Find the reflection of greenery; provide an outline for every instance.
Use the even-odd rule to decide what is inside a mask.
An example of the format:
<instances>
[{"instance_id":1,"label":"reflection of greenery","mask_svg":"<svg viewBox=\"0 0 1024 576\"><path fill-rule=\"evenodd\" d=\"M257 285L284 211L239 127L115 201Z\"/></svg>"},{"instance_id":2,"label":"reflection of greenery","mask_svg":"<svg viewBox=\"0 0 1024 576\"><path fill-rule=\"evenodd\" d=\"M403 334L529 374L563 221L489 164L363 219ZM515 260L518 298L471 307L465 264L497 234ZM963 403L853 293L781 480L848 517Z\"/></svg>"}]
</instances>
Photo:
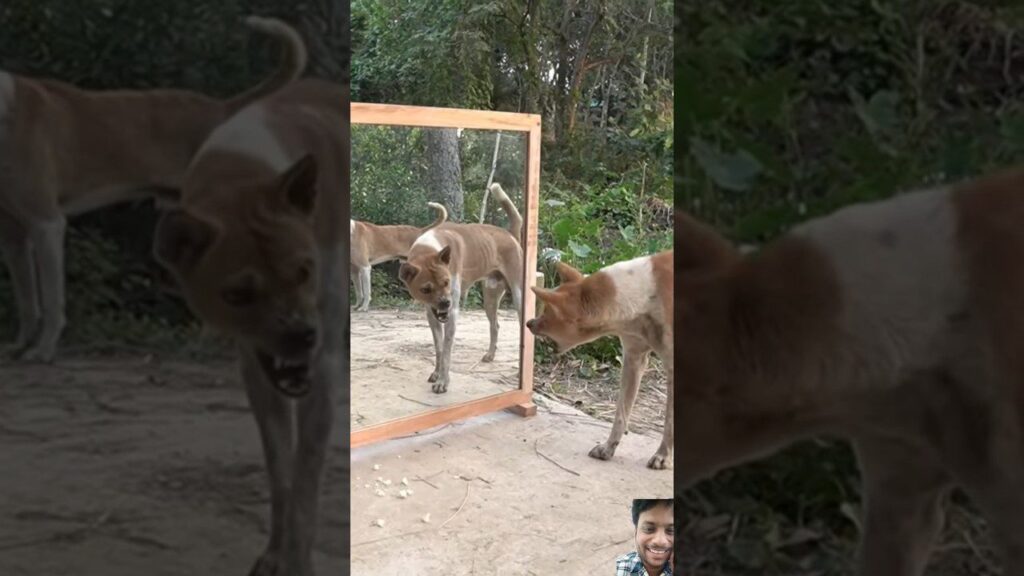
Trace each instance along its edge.
<instances>
[{"instance_id":1,"label":"reflection of greenery","mask_svg":"<svg viewBox=\"0 0 1024 576\"><path fill-rule=\"evenodd\" d=\"M249 30L240 21L247 14L278 15L294 22L300 9L312 14L309 0L286 2L279 0L181 0L173 2L124 2L117 0L10 0L0 10L0 69L19 74L67 81L89 89L179 87L219 96L234 94L260 82L276 64L277 48L273 42ZM69 343L106 340L169 344L173 333L188 326L192 318L180 301L156 290L153 280L155 267L148 251L157 215L149 204L112 207L74 219L67 238L67 339ZM0 340L13 337L15 312L6 267L0 265Z\"/></svg>"},{"instance_id":2,"label":"reflection of greenery","mask_svg":"<svg viewBox=\"0 0 1024 576\"><path fill-rule=\"evenodd\" d=\"M1017 161L1024 150L1024 78L1019 74L1024 48L1015 38L1024 30L1023 8L1013 3L915 0L904 2L867 0L742 3L730 0L677 3L680 30L676 47L679 145L676 149L681 206L724 230L735 240L752 243L767 241L795 223L851 203L884 198L903 190L956 180ZM824 443L797 447L768 462L728 472L692 491L686 509L693 519L723 516L735 530L715 540L701 558L701 572L711 575L850 574L860 496L853 457L847 448ZM989 574L975 557L943 563L944 575ZM804 544L786 545L788 537L810 537Z\"/></svg>"},{"instance_id":3,"label":"reflection of greenery","mask_svg":"<svg viewBox=\"0 0 1024 576\"><path fill-rule=\"evenodd\" d=\"M427 189L425 146L420 128L355 125L352 129L352 217L380 224L401 224L426 225L435 217L426 205L427 201L438 201L438 195ZM496 132L481 130L464 130L459 138L460 154L467 221L477 219L492 161ZM525 137L514 133L503 133L494 180L500 183L522 212L522 189L525 178ZM486 222L505 226L505 216L493 201L488 200L489 212Z\"/></svg>"},{"instance_id":4,"label":"reflection of greenery","mask_svg":"<svg viewBox=\"0 0 1024 576\"><path fill-rule=\"evenodd\" d=\"M671 41L672 4L666 0L650 2L578 2L568 11L564 2L541 0L530 2L441 0L431 2L360 0L353 2L353 99L363 101L541 113L543 124L539 226L539 254L561 258L587 271L671 245L671 230L652 227L644 214L642 198L653 197L671 201L673 127ZM462 169L467 186L466 215L478 214L480 185L486 178L494 137L479 140L481 161L468 162ZM602 344L583 348L573 354L604 362L614 360L616 343L610 338ZM515 172L495 177L509 193L521 195L521 162L500 162ZM541 344L537 360L544 361L547 351ZM551 286L551 269L542 265Z\"/></svg>"}]
</instances>

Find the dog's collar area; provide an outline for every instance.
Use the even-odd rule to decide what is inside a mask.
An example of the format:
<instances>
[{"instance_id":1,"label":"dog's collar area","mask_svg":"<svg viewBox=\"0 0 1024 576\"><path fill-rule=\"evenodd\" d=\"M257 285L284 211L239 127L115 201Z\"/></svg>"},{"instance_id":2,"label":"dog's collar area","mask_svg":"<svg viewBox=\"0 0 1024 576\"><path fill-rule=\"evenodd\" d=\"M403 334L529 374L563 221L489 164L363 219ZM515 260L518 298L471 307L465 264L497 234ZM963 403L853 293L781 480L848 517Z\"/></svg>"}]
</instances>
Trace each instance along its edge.
<instances>
[{"instance_id":1,"label":"dog's collar area","mask_svg":"<svg viewBox=\"0 0 1024 576\"><path fill-rule=\"evenodd\" d=\"M307 361L288 361L257 350L256 355L261 368L267 378L278 391L292 398L299 398L308 394L312 387L311 379L309 373L309 365Z\"/></svg>"}]
</instances>

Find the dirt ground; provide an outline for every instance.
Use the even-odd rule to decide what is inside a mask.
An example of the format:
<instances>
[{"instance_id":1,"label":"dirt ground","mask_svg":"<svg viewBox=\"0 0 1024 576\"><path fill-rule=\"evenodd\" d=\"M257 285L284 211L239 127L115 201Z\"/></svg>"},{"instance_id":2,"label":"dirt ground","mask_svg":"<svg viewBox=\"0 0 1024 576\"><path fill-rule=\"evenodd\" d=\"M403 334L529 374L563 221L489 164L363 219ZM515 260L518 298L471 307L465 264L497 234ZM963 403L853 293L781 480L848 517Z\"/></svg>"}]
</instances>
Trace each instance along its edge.
<instances>
[{"instance_id":1,"label":"dirt ground","mask_svg":"<svg viewBox=\"0 0 1024 576\"><path fill-rule=\"evenodd\" d=\"M352 430L448 405L464 402L519 388L520 325L513 310L499 310L499 332L495 360L489 363L480 362L489 343L489 324L483 310L471 309L462 311L458 319L452 355L451 381L447 393L435 394L426 379L434 369L434 347L431 332L423 311L418 309L380 309L367 312L353 312L351 318L352 414Z\"/></svg>"},{"instance_id":2,"label":"dirt ground","mask_svg":"<svg viewBox=\"0 0 1024 576\"><path fill-rule=\"evenodd\" d=\"M197 362L163 361L151 355L69 359L52 366L0 366L0 519L0 575L13 576L245 575L266 544L269 502L259 438L233 361ZM348 518L340 511L345 489L341 445L334 445L329 456L315 558L319 575L340 574L349 554L341 542Z\"/></svg>"},{"instance_id":3,"label":"dirt ground","mask_svg":"<svg viewBox=\"0 0 1024 576\"><path fill-rule=\"evenodd\" d=\"M423 574L509 576L540 575L588 576L614 573L614 558L633 549L633 529L629 515L633 497L672 497L672 470L650 470L644 466L659 444L660 435L631 433L624 438L612 461L600 461L589 457L586 452L607 437L609 424L535 394L539 414L526 419L503 411L448 425L419 435L358 448L352 451L352 574L362 576Z\"/></svg>"},{"instance_id":4,"label":"dirt ground","mask_svg":"<svg viewBox=\"0 0 1024 576\"><path fill-rule=\"evenodd\" d=\"M266 544L269 500L258 434L231 358L187 362L140 350L100 356L75 353L51 366L0 364L0 519L0 575L90 576L212 574L245 575ZM648 471L643 464L657 446L660 423L641 417L611 463L587 458L587 450L606 436L608 424L538 395L539 415L528 420L503 412L461 422L411 438L372 445L353 454L353 575L430 573L412 567L452 562L460 566L448 574L585 574L629 548L628 501L633 497L671 494L671 472ZM315 558L319 575L339 574L350 556L341 538L349 523L343 511L343 448L335 442L329 458ZM556 364L560 373L537 372L537 390L580 391L576 406L606 414L618 390L612 372L598 374L584 386L568 365ZM474 365L484 348L455 361L455 373L493 370L510 361L507 343L494 366ZM655 374L655 385L642 388L640 402L656 405L664 392ZM402 509L394 506L402 476L417 490ZM385 499L367 487L386 474L394 483ZM430 336L425 321L406 337L426 337L426 357L430 359ZM502 338L518 333L515 318L504 318ZM440 531L408 536L401 530L420 525ZM411 564L413 550L443 553L419 556L423 565ZM407 379L430 394L424 375ZM378 473L371 468L376 460L389 466ZM386 529L369 524L377 518L387 520ZM433 524L422 523L422 515L433 511ZM383 324L395 313L379 312Z\"/></svg>"}]
</instances>

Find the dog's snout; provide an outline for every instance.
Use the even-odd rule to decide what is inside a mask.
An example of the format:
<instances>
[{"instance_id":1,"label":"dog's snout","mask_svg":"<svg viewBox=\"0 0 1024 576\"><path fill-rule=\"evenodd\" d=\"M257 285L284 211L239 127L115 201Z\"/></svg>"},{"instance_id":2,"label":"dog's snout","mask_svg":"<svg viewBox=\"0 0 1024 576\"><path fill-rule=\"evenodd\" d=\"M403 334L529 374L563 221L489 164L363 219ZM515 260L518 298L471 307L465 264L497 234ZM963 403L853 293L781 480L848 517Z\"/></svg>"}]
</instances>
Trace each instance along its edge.
<instances>
[{"instance_id":1,"label":"dog's snout","mask_svg":"<svg viewBox=\"0 0 1024 576\"><path fill-rule=\"evenodd\" d=\"M532 319L528 321L527 320L526 326L531 332L535 332L536 319Z\"/></svg>"},{"instance_id":2,"label":"dog's snout","mask_svg":"<svg viewBox=\"0 0 1024 576\"><path fill-rule=\"evenodd\" d=\"M446 298L441 298L438 302L438 309L443 311L449 309L451 305L450 299Z\"/></svg>"},{"instance_id":3,"label":"dog's snout","mask_svg":"<svg viewBox=\"0 0 1024 576\"><path fill-rule=\"evenodd\" d=\"M304 327L290 331L287 336L289 348L300 351L307 351L311 349L315 346L317 339L317 332L315 328L309 327Z\"/></svg>"}]
</instances>

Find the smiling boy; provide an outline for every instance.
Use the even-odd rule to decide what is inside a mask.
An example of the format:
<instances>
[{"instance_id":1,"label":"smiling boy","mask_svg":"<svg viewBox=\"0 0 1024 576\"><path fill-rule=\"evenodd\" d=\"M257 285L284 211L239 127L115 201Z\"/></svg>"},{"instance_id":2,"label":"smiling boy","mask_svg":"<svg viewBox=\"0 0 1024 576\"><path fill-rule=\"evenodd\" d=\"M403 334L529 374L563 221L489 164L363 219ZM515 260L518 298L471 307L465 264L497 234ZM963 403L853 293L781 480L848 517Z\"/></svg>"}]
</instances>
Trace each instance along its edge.
<instances>
[{"instance_id":1,"label":"smiling boy","mask_svg":"<svg viewBox=\"0 0 1024 576\"><path fill-rule=\"evenodd\" d=\"M672 499L633 499L632 518L635 528L635 542L636 550L623 555L616 559L616 569L615 576L672 576L672 551L674 540L673 503Z\"/></svg>"}]
</instances>

